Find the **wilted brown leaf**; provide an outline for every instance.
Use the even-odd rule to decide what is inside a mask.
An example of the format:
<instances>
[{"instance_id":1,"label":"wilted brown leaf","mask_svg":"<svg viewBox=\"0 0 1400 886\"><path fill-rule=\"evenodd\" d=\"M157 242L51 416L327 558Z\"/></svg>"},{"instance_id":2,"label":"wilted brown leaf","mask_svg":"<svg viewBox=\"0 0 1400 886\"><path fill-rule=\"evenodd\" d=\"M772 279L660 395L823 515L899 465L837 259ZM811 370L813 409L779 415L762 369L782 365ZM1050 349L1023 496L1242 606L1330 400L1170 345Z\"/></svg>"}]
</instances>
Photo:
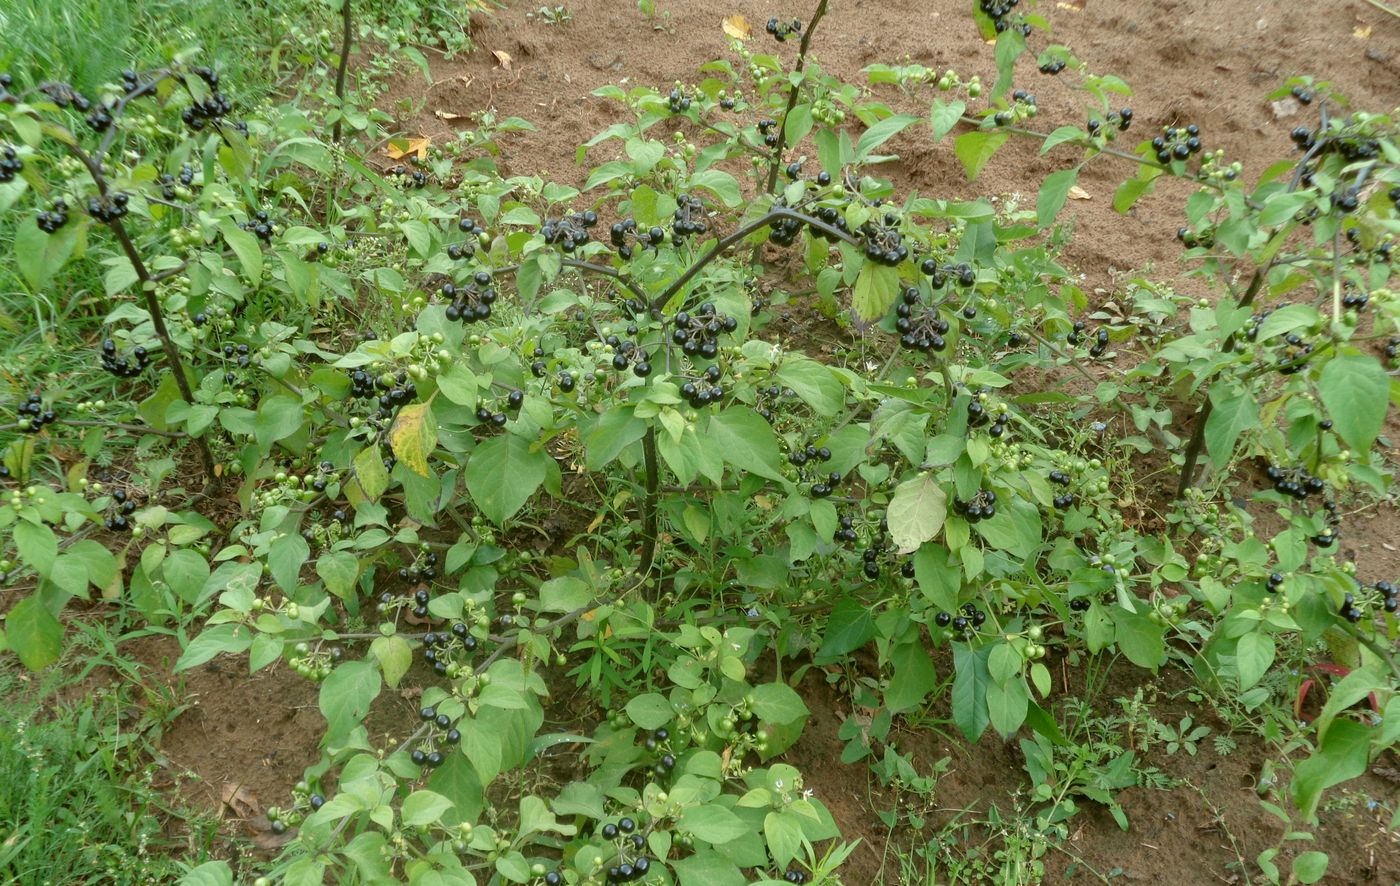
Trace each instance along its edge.
<instances>
[{"instance_id":1,"label":"wilted brown leaf","mask_svg":"<svg viewBox=\"0 0 1400 886\"><path fill-rule=\"evenodd\" d=\"M512 64L512 58L510 54L504 51L498 50L493 50L492 53L497 60L500 66L506 71L510 71Z\"/></svg>"},{"instance_id":2,"label":"wilted brown leaf","mask_svg":"<svg viewBox=\"0 0 1400 886\"><path fill-rule=\"evenodd\" d=\"M281 834L273 833L271 821L264 814L260 814L246 822L253 833L252 842L255 848L264 851L271 851L279 849L292 841L296 838L296 829L290 827Z\"/></svg>"},{"instance_id":3,"label":"wilted brown leaf","mask_svg":"<svg viewBox=\"0 0 1400 886\"><path fill-rule=\"evenodd\" d=\"M431 137L424 136L419 138L391 139L385 149L385 153L390 159L397 160L413 155L421 161L426 159L428 149L431 144Z\"/></svg>"},{"instance_id":4,"label":"wilted brown leaf","mask_svg":"<svg viewBox=\"0 0 1400 886\"><path fill-rule=\"evenodd\" d=\"M728 35L739 40L747 40L751 34L751 27L746 18L740 13L724 17L722 24L723 31Z\"/></svg>"},{"instance_id":5,"label":"wilted brown leaf","mask_svg":"<svg viewBox=\"0 0 1400 886\"><path fill-rule=\"evenodd\" d=\"M454 113L441 110L435 110L434 115L439 119L445 121L452 121L464 119L464 115Z\"/></svg>"},{"instance_id":6,"label":"wilted brown leaf","mask_svg":"<svg viewBox=\"0 0 1400 886\"><path fill-rule=\"evenodd\" d=\"M1076 185L1071 187L1068 193L1069 199L1082 200L1088 200L1092 199L1092 195L1082 188Z\"/></svg>"},{"instance_id":7,"label":"wilted brown leaf","mask_svg":"<svg viewBox=\"0 0 1400 886\"><path fill-rule=\"evenodd\" d=\"M245 785L234 783L225 783L221 793L221 802L231 810L238 817L242 819L252 819L261 814L261 807L253 791Z\"/></svg>"}]
</instances>

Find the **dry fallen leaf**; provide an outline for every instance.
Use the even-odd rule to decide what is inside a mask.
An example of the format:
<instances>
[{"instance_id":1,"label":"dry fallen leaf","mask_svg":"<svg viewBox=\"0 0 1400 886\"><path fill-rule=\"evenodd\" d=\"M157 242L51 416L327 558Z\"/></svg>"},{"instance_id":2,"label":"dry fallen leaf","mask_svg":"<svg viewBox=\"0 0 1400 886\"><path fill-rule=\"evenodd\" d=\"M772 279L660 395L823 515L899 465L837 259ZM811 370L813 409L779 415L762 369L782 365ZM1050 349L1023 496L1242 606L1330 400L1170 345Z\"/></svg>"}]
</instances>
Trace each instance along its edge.
<instances>
[{"instance_id":1,"label":"dry fallen leaf","mask_svg":"<svg viewBox=\"0 0 1400 886\"><path fill-rule=\"evenodd\" d=\"M385 153L390 159L399 160L411 155L416 155L417 159L421 161L426 159L428 149L431 144L431 138L425 136L419 138L397 139L391 139L385 149Z\"/></svg>"},{"instance_id":2,"label":"dry fallen leaf","mask_svg":"<svg viewBox=\"0 0 1400 886\"><path fill-rule=\"evenodd\" d=\"M1082 200L1088 200L1092 199L1092 195L1082 188L1076 185L1071 187L1068 193L1069 199Z\"/></svg>"},{"instance_id":3,"label":"dry fallen leaf","mask_svg":"<svg viewBox=\"0 0 1400 886\"><path fill-rule=\"evenodd\" d=\"M497 60L500 66L506 71L511 71L512 59L511 55L504 51L498 50L493 50L492 53Z\"/></svg>"},{"instance_id":4,"label":"dry fallen leaf","mask_svg":"<svg viewBox=\"0 0 1400 886\"><path fill-rule=\"evenodd\" d=\"M464 115L454 113L435 109L434 114L438 119L445 121L452 121L462 119L464 119Z\"/></svg>"},{"instance_id":5,"label":"dry fallen leaf","mask_svg":"<svg viewBox=\"0 0 1400 886\"><path fill-rule=\"evenodd\" d=\"M259 815L248 821L248 826L253 832L252 842L256 849L268 852L281 848L295 839L297 834L296 829L290 827L281 834L273 833L271 821L264 815Z\"/></svg>"},{"instance_id":6,"label":"dry fallen leaf","mask_svg":"<svg viewBox=\"0 0 1400 886\"><path fill-rule=\"evenodd\" d=\"M245 785L234 783L225 783L221 793L221 800L224 805L229 807L237 817L245 820L254 818L261 814L260 805L253 791Z\"/></svg>"},{"instance_id":7,"label":"dry fallen leaf","mask_svg":"<svg viewBox=\"0 0 1400 886\"><path fill-rule=\"evenodd\" d=\"M740 14L734 14L724 18L722 23L723 33L740 40L747 40L751 34L751 27L746 18Z\"/></svg>"},{"instance_id":8,"label":"dry fallen leaf","mask_svg":"<svg viewBox=\"0 0 1400 886\"><path fill-rule=\"evenodd\" d=\"M1354 35L1356 39L1363 40L1369 39L1373 29L1369 26L1363 27L1359 27L1354 28Z\"/></svg>"},{"instance_id":9,"label":"dry fallen leaf","mask_svg":"<svg viewBox=\"0 0 1400 886\"><path fill-rule=\"evenodd\" d=\"M1087 0L1060 0L1056 5L1057 8L1076 12L1082 11L1086 4Z\"/></svg>"}]
</instances>

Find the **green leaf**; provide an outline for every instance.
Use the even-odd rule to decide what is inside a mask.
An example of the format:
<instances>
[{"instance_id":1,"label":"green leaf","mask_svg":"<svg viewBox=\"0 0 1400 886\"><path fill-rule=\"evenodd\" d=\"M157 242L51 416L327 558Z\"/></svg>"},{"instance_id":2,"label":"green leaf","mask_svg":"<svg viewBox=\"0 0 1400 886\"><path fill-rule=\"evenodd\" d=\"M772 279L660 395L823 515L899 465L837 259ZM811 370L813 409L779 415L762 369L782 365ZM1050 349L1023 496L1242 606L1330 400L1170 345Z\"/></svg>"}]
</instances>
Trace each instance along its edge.
<instances>
[{"instance_id":1,"label":"green leaf","mask_svg":"<svg viewBox=\"0 0 1400 886\"><path fill-rule=\"evenodd\" d=\"M885 695L885 704L891 713L901 713L918 707L937 684L936 671L933 663L922 642L899 644L891 654L893 676Z\"/></svg>"},{"instance_id":2,"label":"green leaf","mask_svg":"<svg viewBox=\"0 0 1400 886\"><path fill-rule=\"evenodd\" d=\"M1017 28L1012 27L997 34L994 54L998 72L998 77L989 96L994 99L999 97L1012 86L1015 62L1026 49L1025 35Z\"/></svg>"},{"instance_id":3,"label":"green leaf","mask_svg":"<svg viewBox=\"0 0 1400 886\"><path fill-rule=\"evenodd\" d=\"M377 444L366 447L357 454L353 461L354 475L364 496L371 501L376 501L387 490L389 477Z\"/></svg>"},{"instance_id":4,"label":"green leaf","mask_svg":"<svg viewBox=\"0 0 1400 886\"><path fill-rule=\"evenodd\" d=\"M785 811L769 811L764 820L764 835L771 855L779 868L787 868L791 861L801 853L804 841L801 822L797 819L797 814Z\"/></svg>"},{"instance_id":5,"label":"green leaf","mask_svg":"<svg viewBox=\"0 0 1400 886\"><path fill-rule=\"evenodd\" d=\"M1239 437L1244 431L1259 427L1259 410L1253 394L1249 389L1232 385L1221 380L1210 388L1212 411L1206 421L1205 432L1206 447L1212 461L1221 470L1230 463Z\"/></svg>"},{"instance_id":6,"label":"green leaf","mask_svg":"<svg viewBox=\"0 0 1400 886\"><path fill-rule=\"evenodd\" d=\"M42 576L48 576L54 565L58 549L58 538L48 526L19 519L14 525L12 532L12 538L21 559Z\"/></svg>"},{"instance_id":7,"label":"green leaf","mask_svg":"<svg viewBox=\"0 0 1400 886\"><path fill-rule=\"evenodd\" d=\"M735 404L710 417L706 432L708 439L706 445L713 446L726 463L742 471L781 482L783 478L780 456L781 447L772 427L750 407Z\"/></svg>"},{"instance_id":8,"label":"green leaf","mask_svg":"<svg viewBox=\"0 0 1400 886\"><path fill-rule=\"evenodd\" d=\"M760 685L754 688L750 694L752 698L751 710L760 720L770 724L784 725L794 723L809 716L810 711L798 693L785 683L774 682Z\"/></svg>"},{"instance_id":9,"label":"green leaf","mask_svg":"<svg viewBox=\"0 0 1400 886\"><path fill-rule=\"evenodd\" d=\"M1293 876L1300 884L1313 884L1319 882L1326 873L1329 865L1329 858L1327 853L1315 850L1311 850L1302 853L1295 858L1293 864Z\"/></svg>"},{"instance_id":10,"label":"green leaf","mask_svg":"<svg viewBox=\"0 0 1400 886\"><path fill-rule=\"evenodd\" d=\"M950 102L935 100L932 105L930 113L930 122L934 142L941 141L957 124L966 110L966 104L962 101L956 99Z\"/></svg>"},{"instance_id":11,"label":"green leaf","mask_svg":"<svg viewBox=\"0 0 1400 886\"><path fill-rule=\"evenodd\" d=\"M487 518L499 526L519 511L544 481L549 457L544 451L533 451L530 443L517 435L507 433L492 438L482 443L470 454L464 474L467 487L473 500Z\"/></svg>"},{"instance_id":12,"label":"green leaf","mask_svg":"<svg viewBox=\"0 0 1400 886\"><path fill-rule=\"evenodd\" d=\"M1153 190L1157 176L1161 174L1161 170L1148 167L1143 167L1138 176L1124 181L1117 189L1112 203L1113 209L1120 214L1126 214L1140 198Z\"/></svg>"},{"instance_id":13,"label":"green leaf","mask_svg":"<svg viewBox=\"0 0 1400 886\"><path fill-rule=\"evenodd\" d=\"M391 448L396 458L410 470L422 477L428 478L432 476L427 462L437 443L437 425L432 412L430 403L424 402L404 406L399 412L390 431Z\"/></svg>"},{"instance_id":14,"label":"green leaf","mask_svg":"<svg viewBox=\"0 0 1400 886\"><path fill-rule=\"evenodd\" d=\"M233 221L225 220L219 224L219 231L241 264L244 275L255 286L261 279L263 264L263 255L259 244L254 235L237 227Z\"/></svg>"},{"instance_id":15,"label":"green leaf","mask_svg":"<svg viewBox=\"0 0 1400 886\"><path fill-rule=\"evenodd\" d=\"M589 604L594 598L593 590L584 580L572 576L565 576L547 581L540 588L540 611L567 613Z\"/></svg>"},{"instance_id":16,"label":"green leaf","mask_svg":"<svg viewBox=\"0 0 1400 886\"><path fill-rule=\"evenodd\" d=\"M843 597L833 607L827 621L823 643L815 658L818 664L828 663L862 646L875 636L876 630L873 612L864 603L851 597Z\"/></svg>"},{"instance_id":17,"label":"green leaf","mask_svg":"<svg viewBox=\"0 0 1400 886\"><path fill-rule=\"evenodd\" d=\"M349 601L354 595L355 583L359 575L359 559L347 551L336 551L324 554L316 561L316 571L330 593L343 600Z\"/></svg>"},{"instance_id":18,"label":"green leaf","mask_svg":"<svg viewBox=\"0 0 1400 886\"><path fill-rule=\"evenodd\" d=\"M1156 670L1166 659L1164 636L1165 628L1156 624L1146 616L1114 606L1111 611L1116 631L1116 640L1119 648L1129 660L1141 667Z\"/></svg>"},{"instance_id":19,"label":"green leaf","mask_svg":"<svg viewBox=\"0 0 1400 886\"><path fill-rule=\"evenodd\" d=\"M62 650L63 626L42 602L38 594L32 594L12 607L5 620L5 637L9 646L18 656L23 664L31 670L38 671L57 661Z\"/></svg>"},{"instance_id":20,"label":"green leaf","mask_svg":"<svg viewBox=\"0 0 1400 886\"><path fill-rule=\"evenodd\" d=\"M1236 649L1236 665L1238 677L1238 690L1245 691L1256 685L1273 663L1275 656L1275 642L1272 636L1257 630L1240 637Z\"/></svg>"},{"instance_id":21,"label":"green leaf","mask_svg":"<svg viewBox=\"0 0 1400 886\"><path fill-rule=\"evenodd\" d=\"M268 569L276 583L287 593L293 593L298 588L301 568L306 564L310 556L309 544L301 535L289 533L274 540L269 547L267 558Z\"/></svg>"},{"instance_id":22,"label":"green leaf","mask_svg":"<svg viewBox=\"0 0 1400 886\"><path fill-rule=\"evenodd\" d=\"M886 118L867 129L861 136L857 142L855 152L855 161L859 162L867 160L873 151L891 138L918 121L918 118L910 115L897 114Z\"/></svg>"},{"instance_id":23,"label":"green leaf","mask_svg":"<svg viewBox=\"0 0 1400 886\"><path fill-rule=\"evenodd\" d=\"M325 744L334 744L344 740L353 728L361 724L368 713L371 705L381 690L382 682L379 670L369 662L361 660L346 662L336 667L321 685L319 697L319 707L328 724L324 740Z\"/></svg>"},{"instance_id":24,"label":"green leaf","mask_svg":"<svg viewBox=\"0 0 1400 886\"><path fill-rule=\"evenodd\" d=\"M205 663L220 654L229 653L237 654L248 650L252 642L252 634L249 628L239 624L225 623L206 629L187 646L178 660L175 667L176 672L189 669Z\"/></svg>"},{"instance_id":25,"label":"green leaf","mask_svg":"<svg viewBox=\"0 0 1400 886\"><path fill-rule=\"evenodd\" d=\"M1009 138L1009 133L975 130L963 134L954 139L955 153L965 169L969 179L974 181L985 164Z\"/></svg>"},{"instance_id":26,"label":"green leaf","mask_svg":"<svg viewBox=\"0 0 1400 886\"><path fill-rule=\"evenodd\" d=\"M679 886L742 886L750 882L734 862L730 861L718 852L711 850L697 852L684 858L676 860L673 864L679 878Z\"/></svg>"},{"instance_id":27,"label":"green leaf","mask_svg":"<svg viewBox=\"0 0 1400 886\"><path fill-rule=\"evenodd\" d=\"M852 303L858 318L865 322L872 322L883 316L893 304L899 289L898 269L866 260L861 267L854 286Z\"/></svg>"},{"instance_id":28,"label":"green leaf","mask_svg":"<svg viewBox=\"0 0 1400 886\"><path fill-rule=\"evenodd\" d=\"M783 358L782 364L774 377L778 383L791 389L821 416L834 416L845 403L845 388L830 367L804 356L789 354Z\"/></svg>"},{"instance_id":29,"label":"green leaf","mask_svg":"<svg viewBox=\"0 0 1400 886\"><path fill-rule=\"evenodd\" d=\"M681 829L688 831L696 837L712 844L721 845L740 838L748 832L748 827L732 812L720 805L709 804L685 809L678 824Z\"/></svg>"},{"instance_id":30,"label":"green leaf","mask_svg":"<svg viewBox=\"0 0 1400 886\"><path fill-rule=\"evenodd\" d=\"M439 390L446 399L455 404L473 406L477 404L479 397L479 388L476 376L463 361L454 361L447 371L438 375L436 379Z\"/></svg>"},{"instance_id":31,"label":"green leaf","mask_svg":"<svg viewBox=\"0 0 1400 886\"><path fill-rule=\"evenodd\" d=\"M179 886L233 886L234 881L232 871L228 863L222 860L205 862L184 875L179 882Z\"/></svg>"},{"instance_id":32,"label":"green leaf","mask_svg":"<svg viewBox=\"0 0 1400 886\"><path fill-rule=\"evenodd\" d=\"M648 730L654 730L668 724L676 715L670 702L662 695L652 692L635 697L628 702L625 709L629 717L638 727Z\"/></svg>"},{"instance_id":33,"label":"green leaf","mask_svg":"<svg viewBox=\"0 0 1400 886\"><path fill-rule=\"evenodd\" d=\"M952 692L952 705L954 722L969 742L977 742L990 721L987 709L987 692L991 682L987 664L988 646L975 651L960 643L954 643L953 647L955 676Z\"/></svg>"},{"instance_id":34,"label":"green leaf","mask_svg":"<svg viewBox=\"0 0 1400 886\"><path fill-rule=\"evenodd\" d=\"M961 588L961 570L949 565L947 549L939 545L924 544L914 556L915 576L921 591L931 604L944 612L951 613L958 607Z\"/></svg>"},{"instance_id":35,"label":"green leaf","mask_svg":"<svg viewBox=\"0 0 1400 886\"><path fill-rule=\"evenodd\" d=\"M1079 170L1075 167L1050 173L1042 183L1037 200L1036 208L1038 224L1042 227L1048 226L1062 209L1070 190L1076 183Z\"/></svg>"},{"instance_id":36,"label":"green leaf","mask_svg":"<svg viewBox=\"0 0 1400 886\"><path fill-rule=\"evenodd\" d=\"M438 823L444 813L454 807L452 801L438 793L428 790L418 790L409 795L404 801L401 810L403 826L424 826Z\"/></svg>"},{"instance_id":37,"label":"green leaf","mask_svg":"<svg viewBox=\"0 0 1400 886\"><path fill-rule=\"evenodd\" d=\"M737 180L731 174L715 169L709 169L697 173L690 177L690 188L702 188L710 191L718 197L724 206L731 208L737 207L742 201L742 194Z\"/></svg>"},{"instance_id":38,"label":"green leaf","mask_svg":"<svg viewBox=\"0 0 1400 886\"><path fill-rule=\"evenodd\" d=\"M1373 357L1356 354L1336 356L1325 365L1318 378L1318 391L1337 432L1356 453L1367 453L1381 428L1389 406L1389 377L1384 367Z\"/></svg>"},{"instance_id":39,"label":"green leaf","mask_svg":"<svg viewBox=\"0 0 1400 886\"><path fill-rule=\"evenodd\" d=\"M33 292L43 289L73 254L80 236L87 226L86 222L73 221L50 236L39 229L33 216L24 218L14 229L13 253L16 266Z\"/></svg>"},{"instance_id":40,"label":"green leaf","mask_svg":"<svg viewBox=\"0 0 1400 886\"><path fill-rule=\"evenodd\" d=\"M1008 738L1016 732L1025 721L1028 709L1029 695L1024 678L1016 678L999 685L994 679L986 688L986 703L990 725L1004 738Z\"/></svg>"},{"instance_id":41,"label":"green leaf","mask_svg":"<svg viewBox=\"0 0 1400 886\"><path fill-rule=\"evenodd\" d=\"M392 688L396 687L413 662L412 650L408 642L402 637L395 635L378 637L371 644L370 651L379 662L384 681Z\"/></svg>"},{"instance_id":42,"label":"green leaf","mask_svg":"<svg viewBox=\"0 0 1400 886\"><path fill-rule=\"evenodd\" d=\"M600 470L617 458L625 449L646 435L647 423L635 415L635 407L630 404L619 404L603 413L584 436L584 444L586 452L586 466L591 470Z\"/></svg>"},{"instance_id":43,"label":"green leaf","mask_svg":"<svg viewBox=\"0 0 1400 886\"><path fill-rule=\"evenodd\" d=\"M1369 759L1370 729L1356 720L1340 719L1334 722L1312 756L1295 767L1292 785L1294 803L1308 821L1313 819L1324 790L1361 775L1366 771Z\"/></svg>"},{"instance_id":44,"label":"green leaf","mask_svg":"<svg viewBox=\"0 0 1400 886\"><path fill-rule=\"evenodd\" d=\"M256 434L259 444L265 447L275 442L291 436L301 429L304 416L301 401L289 395L278 395L263 400L258 406L256 422Z\"/></svg>"},{"instance_id":45,"label":"green leaf","mask_svg":"<svg viewBox=\"0 0 1400 886\"><path fill-rule=\"evenodd\" d=\"M916 551L925 542L934 538L941 529L946 518L946 494L932 474L926 473L898 485L887 509L887 518L890 535L902 555Z\"/></svg>"}]
</instances>

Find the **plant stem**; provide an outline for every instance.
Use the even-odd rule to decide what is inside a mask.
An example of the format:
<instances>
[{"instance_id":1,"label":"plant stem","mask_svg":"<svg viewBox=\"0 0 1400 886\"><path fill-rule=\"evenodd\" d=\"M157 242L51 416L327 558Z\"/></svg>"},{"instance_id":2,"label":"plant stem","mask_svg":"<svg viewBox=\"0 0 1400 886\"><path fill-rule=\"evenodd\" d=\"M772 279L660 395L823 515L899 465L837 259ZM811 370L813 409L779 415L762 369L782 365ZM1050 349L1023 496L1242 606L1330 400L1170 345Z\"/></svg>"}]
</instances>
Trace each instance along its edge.
<instances>
[{"instance_id":1,"label":"plant stem","mask_svg":"<svg viewBox=\"0 0 1400 886\"><path fill-rule=\"evenodd\" d=\"M1184 454L1184 461L1175 497L1180 500L1193 483L1198 459L1203 445L1206 425L1213 410L1213 404L1207 391L1206 398L1197 412L1192 434ZM1273 267L1271 262L1265 266L1256 268L1248 287L1238 303L1238 307L1245 308L1251 305L1260 290L1268 272ZM1222 353L1227 354L1233 353L1237 339L1237 333L1231 333L1222 345Z\"/></svg>"},{"instance_id":2,"label":"plant stem","mask_svg":"<svg viewBox=\"0 0 1400 886\"><path fill-rule=\"evenodd\" d=\"M639 578L644 581L654 565L658 538L658 517L657 513L659 484L659 472L655 425L648 425L643 441L645 480L645 494L642 507L642 524L643 545L638 568Z\"/></svg>"},{"instance_id":3,"label":"plant stem","mask_svg":"<svg viewBox=\"0 0 1400 886\"><path fill-rule=\"evenodd\" d=\"M773 194L786 147L786 121L797 105L801 90L802 79L798 77L790 86L787 103L782 116L777 122L777 140L769 161L769 172L765 189L766 193ZM804 69L812 37L827 8L827 0L818 0L816 8L801 39L793 73L801 74Z\"/></svg>"},{"instance_id":4,"label":"plant stem","mask_svg":"<svg viewBox=\"0 0 1400 886\"><path fill-rule=\"evenodd\" d=\"M71 427L102 428L125 431L136 434L147 434L172 438L183 438L189 435L184 431L164 431L146 426L123 423L92 420L64 420L58 421L58 424ZM0 428L9 431L21 430L26 425L19 423Z\"/></svg>"},{"instance_id":5,"label":"plant stem","mask_svg":"<svg viewBox=\"0 0 1400 886\"><path fill-rule=\"evenodd\" d=\"M342 35L335 87L335 93L338 105L338 116L333 128L332 138L334 142L340 142L342 135L342 124L344 117L344 93L345 81L352 36L352 15L351 0L342 0L341 12L342 24Z\"/></svg>"}]
</instances>

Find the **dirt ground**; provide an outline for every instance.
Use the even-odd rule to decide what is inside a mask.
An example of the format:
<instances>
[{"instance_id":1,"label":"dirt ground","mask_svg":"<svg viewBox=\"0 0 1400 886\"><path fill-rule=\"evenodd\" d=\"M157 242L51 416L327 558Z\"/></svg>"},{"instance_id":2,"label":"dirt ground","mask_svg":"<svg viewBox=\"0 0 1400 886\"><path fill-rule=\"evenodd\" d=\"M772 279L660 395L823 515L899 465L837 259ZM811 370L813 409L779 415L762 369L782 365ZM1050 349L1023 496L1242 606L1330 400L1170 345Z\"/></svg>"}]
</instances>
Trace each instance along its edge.
<instances>
[{"instance_id":1,"label":"dirt ground","mask_svg":"<svg viewBox=\"0 0 1400 886\"><path fill-rule=\"evenodd\" d=\"M1288 76L1308 73L1331 81L1360 107L1382 110L1400 106L1400 21L1361 0L1042 0L1035 8L1053 24L1056 42L1067 43L1095 72L1119 74L1133 86L1134 136L1173 122L1199 124L1207 148L1222 147L1252 175L1289 150L1288 131L1310 118L1295 109L1272 107L1263 97ZM572 21L552 26L526 16L541 4L516 3L474 23L475 52L453 60L432 58L433 85L407 71L378 103L388 109L409 98L418 110L399 122L405 134L446 142L453 133L438 113L465 115L487 107L532 121L539 131L503 136L503 171L581 184L587 171L573 160L576 146L617 119L618 105L589 95L604 83L659 86L696 79L700 64L729 55L720 20L739 12L760 29L769 16L809 16L810 8L742 0L658 0L657 28L627 0L565 0ZM1133 829L1124 834L1105 811L1090 805L1071 821L1070 855L1049 852L1047 882L1090 882L1094 871L1133 883L1191 884L1244 882L1237 869L1279 840L1283 825L1261 809L1253 783L1268 750L1260 741L1241 738L1238 750L1221 757L1206 740L1197 755L1153 756L1149 761L1182 783L1169 791L1131 789L1120 797ZM278 664L249 680L243 660L222 659L178 677L193 706L164 733L160 747L172 767L198 774L185 796L234 816L221 799L227 785L245 786L264 806L279 804L315 757L321 726L315 687ZM995 80L992 49L978 38L965 0L834 0L813 41L814 57L826 68L856 83L865 64L913 62ZM1080 180L1090 199L1070 201L1066 212L1078 228L1066 260L1101 297L1110 297L1131 271L1185 286L1175 236L1185 189L1165 186L1124 218L1109 207L1113 189L1126 174L1123 165L1104 157L1089 165ZM807 774L807 785L831 808L847 838L863 841L842 873L847 883L899 883L888 848L923 845L916 833L888 830L874 810L891 807L895 795L878 787L864 762L842 767L837 729L851 712L849 699L813 669L801 688L814 712L807 731L787 758ZM1328 883L1400 883L1400 841L1364 803L1368 796L1393 806L1400 794L1400 767L1393 759L1339 793L1326 810L1317 845L1333 857ZM934 146L917 126L886 146L901 157L881 170L902 190L943 197L1008 196L1033 185L1064 161L1012 140L970 185L946 140ZM950 744L932 729L899 733L900 748L926 765L949 755L952 768L940 778L926 836L961 809L982 810L993 800L1005 810L1028 785L1018 748L990 737L972 749ZM1347 554L1378 570L1395 568L1395 512L1369 511L1346 538ZM1057 79L1037 74L1028 56L1016 84L1038 95L1042 128L1084 119L1079 98ZM371 723L375 739L391 738L415 709L411 697L387 698ZM178 651L172 644L149 640L137 656L164 680ZM1163 721L1189 713L1219 733L1225 723L1183 700L1165 700L1155 714ZM1117 669L1100 697L1108 707L1144 676ZM1183 677L1164 676L1158 686L1166 693L1186 689ZM1083 674L1066 669L1068 696L1082 689ZM612 143L594 149L590 165L612 159ZM493 52L510 55L508 71ZM813 336L841 337L834 327Z\"/></svg>"}]
</instances>

